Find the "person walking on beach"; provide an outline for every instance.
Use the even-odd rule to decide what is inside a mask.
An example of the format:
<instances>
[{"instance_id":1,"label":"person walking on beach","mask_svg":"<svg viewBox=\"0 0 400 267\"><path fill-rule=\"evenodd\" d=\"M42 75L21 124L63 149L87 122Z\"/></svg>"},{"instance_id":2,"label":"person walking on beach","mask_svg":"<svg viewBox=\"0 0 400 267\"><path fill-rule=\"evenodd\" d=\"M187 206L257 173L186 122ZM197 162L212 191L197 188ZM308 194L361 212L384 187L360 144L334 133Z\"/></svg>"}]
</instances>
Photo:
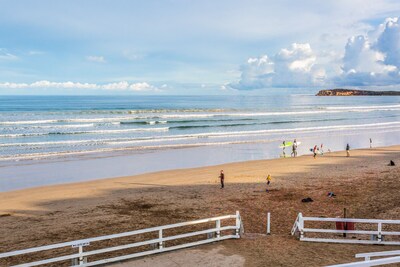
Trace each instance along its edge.
<instances>
[{"instance_id":1,"label":"person walking on beach","mask_svg":"<svg viewBox=\"0 0 400 267\"><path fill-rule=\"evenodd\" d=\"M323 144L321 142L320 151L321 155L323 155Z\"/></svg>"},{"instance_id":2,"label":"person walking on beach","mask_svg":"<svg viewBox=\"0 0 400 267\"><path fill-rule=\"evenodd\" d=\"M349 150L350 152L350 147L348 143L346 147L347 158L348 157L350 157L350 153Z\"/></svg>"},{"instance_id":3,"label":"person walking on beach","mask_svg":"<svg viewBox=\"0 0 400 267\"><path fill-rule=\"evenodd\" d=\"M296 157L297 155L297 142L295 138L292 146L292 151L291 156L292 156Z\"/></svg>"},{"instance_id":4,"label":"person walking on beach","mask_svg":"<svg viewBox=\"0 0 400 267\"><path fill-rule=\"evenodd\" d=\"M270 174L269 173L266 179L267 181L267 185L266 192L269 192L269 189L268 189L271 182L272 178Z\"/></svg>"},{"instance_id":5,"label":"person walking on beach","mask_svg":"<svg viewBox=\"0 0 400 267\"><path fill-rule=\"evenodd\" d=\"M285 149L286 145L286 143L284 140L282 144L283 150L282 149L283 157L286 157Z\"/></svg>"},{"instance_id":6,"label":"person walking on beach","mask_svg":"<svg viewBox=\"0 0 400 267\"><path fill-rule=\"evenodd\" d=\"M372 148L372 140L373 139L369 138L370 144L370 148Z\"/></svg>"},{"instance_id":7,"label":"person walking on beach","mask_svg":"<svg viewBox=\"0 0 400 267\"><path fill-rule=\"evenodd\" d=\"M315 145L313 149L313 156L315 160L317 153L317 145Z\"/></svg>"},{"instance_id":8,"label":"person walking on beach","mask_svg":"<svg viewBox=\"0 0 400 267\"><path fill-rule=\"evenodd\" d=\"M296 150L295 143L293 143L292 146L292 151L291 155L292 157L296 157Z\"/></svg>"},{"instance_id":9,"label":"person walking on beach","mask_svg":"<svg viewBox=\"0 0 400 267\"><path fill-rule=\"evenodd\" d=\"M224 173L222 169L219 176L220 179L221 187L222 190L224 187Z\"/></svg>"}]
</instances>

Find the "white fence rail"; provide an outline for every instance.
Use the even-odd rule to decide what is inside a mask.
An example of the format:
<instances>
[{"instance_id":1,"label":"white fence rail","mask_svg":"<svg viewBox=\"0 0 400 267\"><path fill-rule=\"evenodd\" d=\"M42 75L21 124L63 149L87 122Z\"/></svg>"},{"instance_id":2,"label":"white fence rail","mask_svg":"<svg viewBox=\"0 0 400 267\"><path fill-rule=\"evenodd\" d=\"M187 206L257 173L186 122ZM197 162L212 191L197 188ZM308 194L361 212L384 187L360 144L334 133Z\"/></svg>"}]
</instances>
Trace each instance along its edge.
<instances>
[{"instance_id":1,"label":"white fence rail","mask_svg":"<svg viewBox=\"0 0 400 267\"><path fill-rule=\"evenodd\" d=\"M397 250L393 251L384 251L376 252L364 253L356 254L355 257L358 258L364 258L365 260L366 261L371 260L372 257L381 257L396 256L400 256L400 250Z\"/></svg>"},{"instance_id":2,"label":"white fence rail","mask_svg":"<svg viewBox=\"0 0 400 267\"><path fill-rule=\"evenodd\" d=\"M329 267L350 267L355 266L359 267L370 266L377 266L396 263L400 263L400 250L395 250L397 251L386 251L376 252L366 253L356 254L355 257L358 258L364 258L364 262L356 262L344 264L326 266ZM384 258L371 260L372 257L386 257Z\"/></svg>"},{"instance_id":3,"label":"white fence rail","mask_svg":"<svg viewBox=\"0 0 400 267\"><path fill-rule=\"evenodd\" d=\"M300 241L320 242L335 243L369 244L400 245L400 241L389 241L385 240L385 236L400 236L400 232L396 231L382 231L384 225L400 225L400 220L390 220L368 219L337 218L302 217L302 213L299 213L293 226L291 233L294 235L298 233ZM376 230L366 230L326 229L306 228L305 225L306 221L313 222L336 222L364 224L376 224ZM362 240L355 239L333 238L305 237L306 233L314 233L337 234L348 234L369 235L373 238L369 240L366 239Z\"/></svg>"},{"instance_id":4,"label":"white fence rail","mask_svg":"<svg viewBox=\"0 0 400 267\"><path fill-rule=\"evenodd\" d=\"M31 253L35 253L67 247L78 248L78 253L27 263L16 265L13 267L29 267L71 260L76 262L73 266L77 265L81 267L92 266L114 262L133 258L148 255L175 250L223 240L240 238L240 235L243 231L242 221L238 210L235 215L229 215L192 221L150 228L128 232L85 239L62 243L15 251L0 254L0 259ZM140 242L133 243L84 252L83 248L94 242L149 233L158 231L158 238L156 238ZM157 247L149 250L132 254L88 262L88 256L145 246L152 246L157 245ZM164 230L199 224L209 223L210 222L215 222L215 228L165 237L163 235ZM205 234L207 238L203 240L171 246L166 246L166 242L168 241L191 237ZM235 218L235 225L225 226L221 227L221 221ZM222 231L227 231L230 230L231 234L222 235Z\"/></svg>"}]
</instances>

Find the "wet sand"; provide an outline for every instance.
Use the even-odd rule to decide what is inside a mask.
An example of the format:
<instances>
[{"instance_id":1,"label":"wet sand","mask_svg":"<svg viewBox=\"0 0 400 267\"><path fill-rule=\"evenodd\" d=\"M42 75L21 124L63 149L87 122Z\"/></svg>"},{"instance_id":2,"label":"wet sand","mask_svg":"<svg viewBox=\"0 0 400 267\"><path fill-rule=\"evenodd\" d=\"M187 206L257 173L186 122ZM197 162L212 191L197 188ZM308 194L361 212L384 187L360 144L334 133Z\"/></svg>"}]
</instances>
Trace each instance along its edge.
<instances>
[{"instance_id":1,"label":"wet sand","mask_svg":"<svg viewBox=\"0 0 400 267\"><path fill-rule=\"evenodd\" d=\"M360 245L322 244L300 242L288 234L299 211L306 216L320 216L333 217L342 215L344 208L348 208L348 217L367 218L400 219L400 182L400 146L387 147L351 151L351 157L347 158L345 152L328 153L315 159L311 156L242 162L209 167L166 171L148 174L78 183L52 186L0 193L1 252L133 230L184 221L234 213L238 209L243 219L246 233L242 239L223 242L198 248L205 251L218 249L219 254L234 255L244 259L244 266L317 266L354 261L354 253L391 249L397 248ZM272 215L271 236L265 236L266 214L269 210ZM219 189L218 173L224 168L226 189ZM266 177L269 172L273 178L269 193L265 193ZM310 196L315 202L302 204L301 199ZM332 190L338 197L329 198L325 195ZM390 160L394 160L398 165L394 167L387 166ZM5 264L16 263L16 259L12 259Z\"/></svg>"}]
</instances>

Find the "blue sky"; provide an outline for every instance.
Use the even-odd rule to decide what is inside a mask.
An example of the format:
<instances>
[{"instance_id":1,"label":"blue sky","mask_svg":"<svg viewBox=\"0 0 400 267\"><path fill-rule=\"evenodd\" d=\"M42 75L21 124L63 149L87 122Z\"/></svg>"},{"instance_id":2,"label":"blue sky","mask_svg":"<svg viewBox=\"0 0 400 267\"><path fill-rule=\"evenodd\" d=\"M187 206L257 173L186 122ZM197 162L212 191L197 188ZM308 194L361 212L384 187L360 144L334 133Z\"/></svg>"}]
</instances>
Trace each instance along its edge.
<instances>
[{"instance_id":1,"label":"blue sky","mask_svg":"<svg viewBox=\"0 0 400 267\"><path fill-rule=\"evenodd\" d=\"M338 86L359 86L375 88L396 88L400 83L400 30L399 26L400 2L396 0L308 1L194 1L175 0L155 1L97 0L44 1L0 0L0 94L217 94L226 93L261 92L275 88L314 88Z\"/></svg>"}]
</instances>

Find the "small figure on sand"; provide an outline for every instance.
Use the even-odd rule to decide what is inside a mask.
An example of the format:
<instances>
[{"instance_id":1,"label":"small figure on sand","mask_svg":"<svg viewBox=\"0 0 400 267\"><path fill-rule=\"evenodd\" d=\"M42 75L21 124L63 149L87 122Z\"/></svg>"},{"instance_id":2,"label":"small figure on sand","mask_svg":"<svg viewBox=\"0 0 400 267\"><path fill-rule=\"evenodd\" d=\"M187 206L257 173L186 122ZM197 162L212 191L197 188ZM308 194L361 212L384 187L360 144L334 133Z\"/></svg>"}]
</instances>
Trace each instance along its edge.
<instances>
[{"instance_id":1,"label":"small figure on sand","mask_svg":"<svg viewBox=\"0 0 400 267\"><path fill-rule=\"evenodd\" d=\"M295 138L292 146L292 151L291 156L296 157L297 155L297 142Z\"/></svg>"},{"instance_id":2,"label":"small figure on sand","mask_svg":"<svg viewBox=\"0 0 400 267\"><path fill-rule=\"evenodd\" d=\"M313 156L315 160L317 153L317 145L315 145L313 149Z\"/></svg>"},{"instance_id":3,"label":"small figure on sand","mask_svg":"<svg viewBox=\"0 0 400 267\"><path fill-rule=\"evenodd\" d=\"M287 142L283 141L282 146L283 147L282 150L283 157L286 157L285 149L286 145L286 143Z\"/></svg>"},{"instance_id":4,"label":"small figure on sand","mask_svg":"<svg viewBox=\"0 0 400 267\"><path fill-rule=\"evenodd\" d=\"M350 157L350 153L349 150L350 152L350 147L348 143L346 146L346 151L347 157Z\"/></svg>"},{"instance_id":5,"label":"small figure on sand","mask_svg":"<svg viewBox=\"0 0 400 267\"><path fill-rule=\"evenodd\" d=\"M268 189L271 182L272 178L270 174L269 173L266 179L267 181L267 185L266 192L269 192L269 189Z\"/></svg>"},{"instance_id":6,"label":"small figure on sand","mask_svg":"<svg viewBox=\"0 0 400 267\"><path fill-rule=\"evenodd\" d=\"M321 143L320 148L320 152L322 156L324 154L323 149L323 143Z\"/></svg>"},{"instance_id":7,"label":"small figure on sand","mask_svg":"<svg viewBox=\"0 0 400 267\"><path fill-rule=\"evenodd\" d=\"M221 187L222 190L224 187L224 173L222 169L219 176L220 179Z\"/></svg>"},{"instance_id":8,"label":"small figure on sand","mask_svg":"<svg viewBox=\"0 0 400 267\"><path fill-rule=\"evenodd\" d=\"M370 146L371 149L372 147L372 140L373 139L369 138Z\"/></svg>"}]
</instances>

